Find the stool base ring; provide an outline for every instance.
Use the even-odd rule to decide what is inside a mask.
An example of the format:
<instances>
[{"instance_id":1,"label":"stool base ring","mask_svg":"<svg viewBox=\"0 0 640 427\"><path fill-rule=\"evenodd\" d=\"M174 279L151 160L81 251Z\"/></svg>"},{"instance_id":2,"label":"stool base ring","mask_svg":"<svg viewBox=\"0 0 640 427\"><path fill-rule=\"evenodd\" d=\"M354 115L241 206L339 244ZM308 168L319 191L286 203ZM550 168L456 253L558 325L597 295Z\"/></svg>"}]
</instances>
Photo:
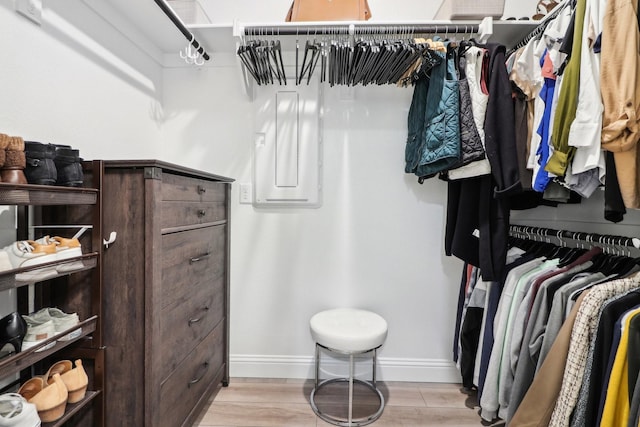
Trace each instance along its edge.
<instances>
[{"instance_id":1,"label":"stool base ring","mask_svg":"<svg viewBox=\"0 0 640 427\"><path fill-rule=\"evenodd\" d=\"M363 384L373 391L378 395L380 401L380 405L378 409L374 414L364 417L356 419L352 419L351 423L340 418L337 418L320 411L315 402L315 393L327 384L338 382L349 382L349 378L332 378L323 381L315 387L313 389L310 395L310 404L315 414L323 420L334 425L342 427L358 427L367 425L372 423L378 419L382 415L384 407L384 398L380 390L369 382L354 378L352 382L356 383Z\"/></svg>"}]
</instances>

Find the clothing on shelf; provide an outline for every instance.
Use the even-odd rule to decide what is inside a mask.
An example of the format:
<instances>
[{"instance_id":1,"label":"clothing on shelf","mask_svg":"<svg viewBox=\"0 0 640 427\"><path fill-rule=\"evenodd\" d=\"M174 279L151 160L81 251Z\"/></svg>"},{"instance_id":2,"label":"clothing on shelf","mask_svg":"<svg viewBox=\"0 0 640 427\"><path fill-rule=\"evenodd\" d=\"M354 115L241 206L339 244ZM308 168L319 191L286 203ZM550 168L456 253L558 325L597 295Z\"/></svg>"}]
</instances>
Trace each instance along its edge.
<instances>
[{"instance_id":1,"label":"clothing on shelf","mask_svg":"<svg viewBox=\"0 0 640 427\"><path fill-rule=\"evenodd\" d=\"M613 244L637 246L633 240L609 235L612 246L585 248L567 246L561 236L569 235L587 242L597 241L601 236L546 230L541 236L558 236L558 245L531 239L531 228L511 226L511 236L503 275L494 281L485 281L476 267L466 263L461 288L456 339L454 348L464 387L468 389L477 388L482 419L489 422L504 418L509 426L542 425L565 426L601 426L625 425L630 420L637 420L640 397L635 393L640 363L632 357L640 353L640 339L636 333L640 320L640 262L629 255L612 254Z\"/></svg>"}]
</instances>

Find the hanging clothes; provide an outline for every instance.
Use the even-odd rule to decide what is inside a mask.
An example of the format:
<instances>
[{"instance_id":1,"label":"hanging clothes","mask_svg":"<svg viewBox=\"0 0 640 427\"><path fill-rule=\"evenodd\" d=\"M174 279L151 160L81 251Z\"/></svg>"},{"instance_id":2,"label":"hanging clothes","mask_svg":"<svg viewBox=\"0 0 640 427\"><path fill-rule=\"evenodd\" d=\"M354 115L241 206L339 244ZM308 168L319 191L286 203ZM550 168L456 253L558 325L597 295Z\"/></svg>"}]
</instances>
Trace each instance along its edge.
<instances>
[{"instance_id":1,"label":"hanging clothes","mask_svg":"<svg viewBox=\"0 0 640 427\"><path fill-rule=\"evenodd\" d=\"M460 117L459 108L460 104L458 83L455 64L455 49L448 48L441 63L432 69L429 81L429 88L426 97L423 142L418 153L419 159L415 174L423 179L433 177L439 173L447 170L458 163L460 159Z\"/></svg>"},{"instance_id":2,"label":"hanging clothes","mask_svg":"<svg viewBox=\"0 0 640 427\"><path fill-rule=\"evenodd\" d=\"M417 74L419 77L415 83L411 104L408 116L408 134L405 149L405 173L416 173L418 168L425 139L425 131L426 107L427 99L430 88L431 76L434 67L440 67L444 60L444 53L440 51L428 49L425 53L427 56L422 62L421 68Z\"/></svg>"},{"instance_id":3,"label":"hanging clothes","mask_svg":"<svg viewBox=\"0 0 640 427\"><path fill-rule=\"evenodd\" d=\"M638 0L608 0L604 17L602 36L602 63L601 76L602 96L604 107L602 138L602 147L606 150L613 152L621 194L627 208L640 209L640 170L638 166L640 154L637 147L640 137L640 31L638 27Z\"/></svg>"},{"instance_id":4,"label":"hanging clothes","mask_svg":"<svg viewBox=\"0 0 640 427\"><path fill-rule=\"evenodd\" d=\"M589 341L596 329L599 309L607 299L624 293L640 286L640 273L636 273L628 278L615 280L595 286L583 293L572 310L575 319L574 323L567 319L527 393L511 421L510 426L532 425L546 425L569 426L570 418L578 399L578 395L585 370ZM561 375L554 377L561 370ZM567 343L566 337L571 337Z\"/></svg>"},{"instance_id":5,"label":"hanging clothes","mask_svg":"<svg viewBox=\"0 0 640 427\"><path fill-rule=\"evenodd\" d=\"M509 78L504 65L505 59L505 49L503 45L489 43L485 47L489 54L488 85L489 97L484 125L486 154L491 165L491 175L448 182L447 219L445 234L445 253L459 258L480 268L483 280L493 281L499 278L504 267L508 245L510 203L509 196L521 192L516 149L514 144L515 136L514 113Z\"/></svg>"},{"instance_id":6,"label":"hanging clothes","mask_svg":"<svg viewBox=\"0 0 640 427\"><path fill-rule=\"evenodd\" d=\"M576 115L580 75L582 34L584 26L584 19L586 7L586 0L577 0L575 11L575 25L571 55L564 71L562 89L560 93L552 130L553 153L544 169L557 176L564 176L567 168L572 160L575 149L569 145L569 136L570 126Z\"/></svg>"},{"instance_id":7,"label":"hanging clothes","mask_svg":"<svg viewBox=\"0 0 640 427\"><path fill-rule=\"evenodd\" d=\"M480 404L482 409L481 416L484 420L491 422L498 416L500 387L503 385L504 377L500 375L508 362L505 352L509 352L510 346L511 330L509 326L513 321L514 312L524 296L524 292L531 283L529 279L541 272L553 268L554 265L545 264L542 256L512 270L507 278L502 294L494 322L496 326L494 333L494 341Z\"/></svg>"},{"instance_id":8,"label":"hanging clothes","mask_svg":"<svg viewBox=\"0 0 640 427\"><path fill-rule=\"evenodd\" d=\"M471 109L473 116L473 122L481 143L483 156L467 165L448 171L448 180L454 180L481 176L491 174L491 167L489 161L486 156L484 123L489 95L486 80L486 70L489 65L489 59L487 51L477 46L469 46L464 54L465 61L464 72L465 73L471 99Z\"/></svg>"},{"instance_id":9,"label":"hanging clothes","mask_svg":"<svg viewBox=\"0 0 640 427\"><path fill-rule=\"evenodd\" d=\"M587 0L582 34L576 35L582 37L580 63L580 77L575 118L571 124L568 139L568 144L576 148L570 170L566 178L567 186L584 197L590 197L598 186L605 183L605 173L606 167L601 145L602 123L603 108L600 81L600 56L594 47L597 37L601 33L605 2L604 0Z\"/></svg>"},{"instance_id":10,"label":"hanging clothes","mask_svg":"<svg viewBox=\"0 0 640 427\"><path fill-rule=\"evenodd\" d=\"M551 120L552 104L554 96L556 84L556 77L553 71L553 64L547 49L545 50L540 61L544 83L540 92L540 98L544 104L544 108L541 121L537 131L541 139L536 155L540 165L534 177L533 185L533 189L538 192L544 192L551 180L551 176L544 168L550 158L549 135Z\"/></svg>"},{"instance_id":11,"label":"hanging clothes","mask_svg":"<svg viewBox=\"0 0 640 427\"><path fill-rule=\"evenodd\" d=\"M449 178L452 172L471 163L479 161L486 158L484 147L474 119L473 110L473 102L469 84L465 70L466 66L466 58L463 56L458 59L459 63L458 69L459 107L460 147L460 157L459 162L443 172Z\"/></svg>"},{"instance_id":12,"label":"hanging clothes","mask_svg":"<svg viewBox=\"0 0 640 427\"><path fill-rule=\"evenodd\" d=\"M588 358L588 365L583 378L583 385L573 418L572 425L578 425L586 427L599 427L604 405L602 394L606 394L608 387L605 383L607 377L608 361L611 351L614 347L614 333L616 323L630 307L640 304L640 294L636 289L626 294L606 302L603 306L599 315L598 324L598 329L589 352L592 356Z\"/></svg>"},{"instance_id":13,"label":"hanging clothes","mask_svg":"<svg viewBox=\"0 0 640 427\"><path fill-rule=\"evenodd\" d=\"M461 291L465 296L456 329L462 331L456 346L462 361L459 365L465 389L472 390L477 387L482 419L488 423L503 418L509 426L550 425L581 427L601 425L598 419L615 420L606 425L618 425L637 416L640 405L640 396L634 401L640 361L630 362L629 353L640 352L640 334L623 336L619 342L611 339L621 316L640 304L640 263L633 257L607 254L597 245L589 250L561 247L549 243L512 239L503 275L496 282L479 281L477 268L466 265ZM470 345L462 344L463 331L469 331ZM470 361L476 363L471 378ZM610 393L608 387L615 387L621 391ZM632 323L630 317L627 324L630 332Z\"/></svg>"}]
</instances>

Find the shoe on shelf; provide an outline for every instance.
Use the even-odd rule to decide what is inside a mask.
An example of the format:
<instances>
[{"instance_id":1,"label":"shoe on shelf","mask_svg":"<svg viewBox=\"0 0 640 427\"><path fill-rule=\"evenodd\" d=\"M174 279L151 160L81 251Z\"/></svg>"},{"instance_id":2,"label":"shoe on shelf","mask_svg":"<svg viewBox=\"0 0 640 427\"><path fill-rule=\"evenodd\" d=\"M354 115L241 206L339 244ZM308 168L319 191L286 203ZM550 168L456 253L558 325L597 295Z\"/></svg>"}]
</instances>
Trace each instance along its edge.
<instances>
[{"instance_id":1,"label":"shoe on shelf","mask_svg":"<svg viewBox=\"0 0 640 427\"><path fill-rule=\"evenodd\" d=\"M58 261L63 261L82 256L81 244L77 238L66 238L58 236L45 236L35 241L38 243L44 245L54 245ZM82 269L84 265L82 261L78 260L79 261L66 262L55 267L58 274L68 273Z\"/></svg>"},{"instance_id":2,"label":"shoe on shelf","mask_svg":"<svg viewBox=\"0 0 640 427\"><path fill-rule=\"evenodd\" d=\"M0 350L10 344L12 345L15 353L22 351L22 344L28 328L26 322L19 313L14 312L0 319Z\"/></svg>"},{"instance_id":3,"label":"shoe on shelf","mask_svg":"<svg viewBox=\"0 0 640 427\"><path fill-rule=\"evenodd\" d=\"M7 393L0 395L0 427L38 427L42 425L35 404L28 402L24 397L17 393Z\"/></svg>"},{"instance_id":4,"label":"shoe on shelf","mask_svg":"<svg viewBox=\"0 0 640 427\"><path fill-rule=\"evenodd\" d=\"M57 260L56 247L54 244L43 244L30 240L18 241L2 249L8 256L11 265L13 269L37 266L44 263L52 262ZM35 282L49 279L57 275L56 265L40 268L16 274L16 280L23 282Z\"/></svg>"},{"instance_id":5,"label":"shoe on shelf","mask_svg":"<svg viewBox=\"0 0 640 427\"><path fill-rule=\"evenodd\" d=\"M67 145L55 145L55 155L54 160L57 171L57 176L56 185L74 187L82 187L84 177L81 163L83 159L80 156L79 150L75 149Z\"/></svg>"},{"instance_id":6,"label":"shoe on shelf","mask_svg":"<svg viewBox=\"0 0 640 427\"><path fill-rule=\"evenodd\" d=\"M71 329L79 323L79 316L75 313L66 313L57 308L46 307L28 316L27 317L34 323L39 322L43 323L48 321L52 321L55 329L55 334L59 334L63 332ZM82 328L79 327L66 335L58 339L58 341L68 341L76 338L80 336L82 332Z\"/></svg>"},{"instance_id":7,"label":"shoe on shelf","mask_svg":"<svg viewBox=\"0 0 640 427\"><path fill-rule=\"evenodd\" d=\"M55 185L57 177L57 172L54 160L56 148L53 144L49 144L33 141L24 141L25 147L26 166L24 172L28 182L31 184L44 185Z\"/></svg>"},{"instance_id":8,"label":"shoe on shelf","mask_svg":"<svg viewBox=\"0 0 640 427\"><path fill-rule=\"evenodd\" d=\"M68 397L67 389L58 373L53 375L51 384L47 384L43 378L38 376L30 379L21 386L18 392L21 395L29 402L35 404L39 416L42 422L52 422L57 420L63 416L65 411Z\"/></svg>"},{"instance_id":9,"label":"shoe on shelf","mask_svg":"<svg viewBox=\"0 0 640 427\"><path fill-rule=\"evenodd\" d=\"M22 316L27 324L27 331L22 344L22 349L23 351L34 347L55 336L56 332L53 320L47 320L43 321L35 319L29 316ZM55 345L56 341L52 341L52 342L34 351L39 352L51 348Z\"/></svg>"},{"instance_id":10,"label":"shoe on shelf","mask_svg":"<svg viewBox=\"0 0 640 427\"><path fill-rule=\"evenodd\" d=\"M49 384L53 381L54 374L59 374L67 389L68 393L68 403L76 403L82 400L85 396L88 383L88 377L83 367L81 358L80 359L75 360L75 368L70 360L64 360L57 362L50 367L45 377L45 381Z\"/></svg>"},{"instance_id":11,"label":"shoe on shelf","mask_svg":"<svg viewBox=\"0 0 640 427\"><path fill-rule=\"evenodd\" d=\"M29 184L24 172L26 165L26 159L24 149L25 144L23 138L19 137L9 137L5 150L5 160L3 165L0 169L0 178L2 182L14 184Z\"/></svg>"}]
</instances>

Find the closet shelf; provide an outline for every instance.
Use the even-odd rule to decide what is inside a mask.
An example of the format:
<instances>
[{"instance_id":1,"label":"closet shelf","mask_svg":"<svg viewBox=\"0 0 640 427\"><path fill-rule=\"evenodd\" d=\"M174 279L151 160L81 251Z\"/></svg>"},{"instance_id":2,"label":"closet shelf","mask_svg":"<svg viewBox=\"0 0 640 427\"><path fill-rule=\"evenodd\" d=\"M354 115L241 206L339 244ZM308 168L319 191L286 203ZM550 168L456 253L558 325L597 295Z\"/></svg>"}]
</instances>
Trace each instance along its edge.
<instances>
[{"instance_id":1,"label":"closet shelf","mask_svg":"<svg viewBox=\"0 0 640 427\"><path fill-rule=\"evenodd\" d=\"M3 291L28 285L33 283L33 281L22 281L16 280L16 274L32 271L36 271L51 266L60 266L80 261L83 265L72 271L64 272L45 278L48 280L91 269L97 267L98 252L86 254L82 255L84 256L71 258L63 261L56 261L45 263L35 266L16 269L0 272L0 292Z\"/></svg>"},{"instance_id":2,"label":"closet shelf","mask_svg":"<svg viewBox=\"0 0 640 427\"><path fill-rule=\"evenodd\" d=\"M87 391L85 397L79 402L72 404L67 404L66 408L65 413L61 418L54 422L46 423L41 424L42 427L55 427L62 426L72 417L79 411L86 406L95 398L102 392L100 391Z\"/></svg>"},{"instance_id":3,"label":"closet shelf","mask_svg":"<svg viewBox=\"0 0 640 427\"><path fill-rule=\"evenodd\" d=\"M215 63L215 53L228 53L235 54L238 37L247 29L255 29L257 35L278 38L278 29L281 29L280 37L295 40L296 34L284 36L284 29L304 28L306 30L297 32L300 38L307 37L306 28L316 28L320 30L335 26L347 28L351 24L359 28L394 27L401 33L403 28L422 26L439 26L443 29L447 27L452 28L448 33L452 33L457 25L459 32L464 32L464 26L480 26L483 22L479 20L449 21L439 21L431 20L427 21L363 21L307 22L279 22L267 23L241 22L237 21L232 24L200 24L187 26L208 50L213 51L213 59ZM512 48L538 26L543 21L528 21L495 20L491 18L484 18L490 20L492 28L488 41L503 43L508 49ZM309 36L313 36L316 31L309 30ZM285 47L294 45L291 43L285 43ZM445 29L442 34L448 34Z\"/></svg>"},{"instance_id":4,"label":"closet shelf","mask_svg":"<svg viewBox=\"0 0 640 427\"><path fill-rule=\"evenodd\" d=\"M82 204L89 205L96 204L97 200L98 190L87 188L65 187L24 184L18 184L0 183L0 205L16 205L20 206L33 205L49 206L54 205L78 205Z\"/></svg>"},{"instance_id":5,"label":"closet shelf","mask_svg":"<svg viewBox=\"0 0 640 427\"><path fill-rule=\"evenodd\" d=\"M77 325L46 340L37 346L0 359L0 377L4 377L18 373L28 367L91 334L96 330L98 316L92 316ZM66 335L77 328L82 328L82 333L77 337L68 341L56 341L57 339ZM37 352L36 349L42 347L51 342L56 342L53 347L43 351Z\"/></svg>"}]
</instances>

